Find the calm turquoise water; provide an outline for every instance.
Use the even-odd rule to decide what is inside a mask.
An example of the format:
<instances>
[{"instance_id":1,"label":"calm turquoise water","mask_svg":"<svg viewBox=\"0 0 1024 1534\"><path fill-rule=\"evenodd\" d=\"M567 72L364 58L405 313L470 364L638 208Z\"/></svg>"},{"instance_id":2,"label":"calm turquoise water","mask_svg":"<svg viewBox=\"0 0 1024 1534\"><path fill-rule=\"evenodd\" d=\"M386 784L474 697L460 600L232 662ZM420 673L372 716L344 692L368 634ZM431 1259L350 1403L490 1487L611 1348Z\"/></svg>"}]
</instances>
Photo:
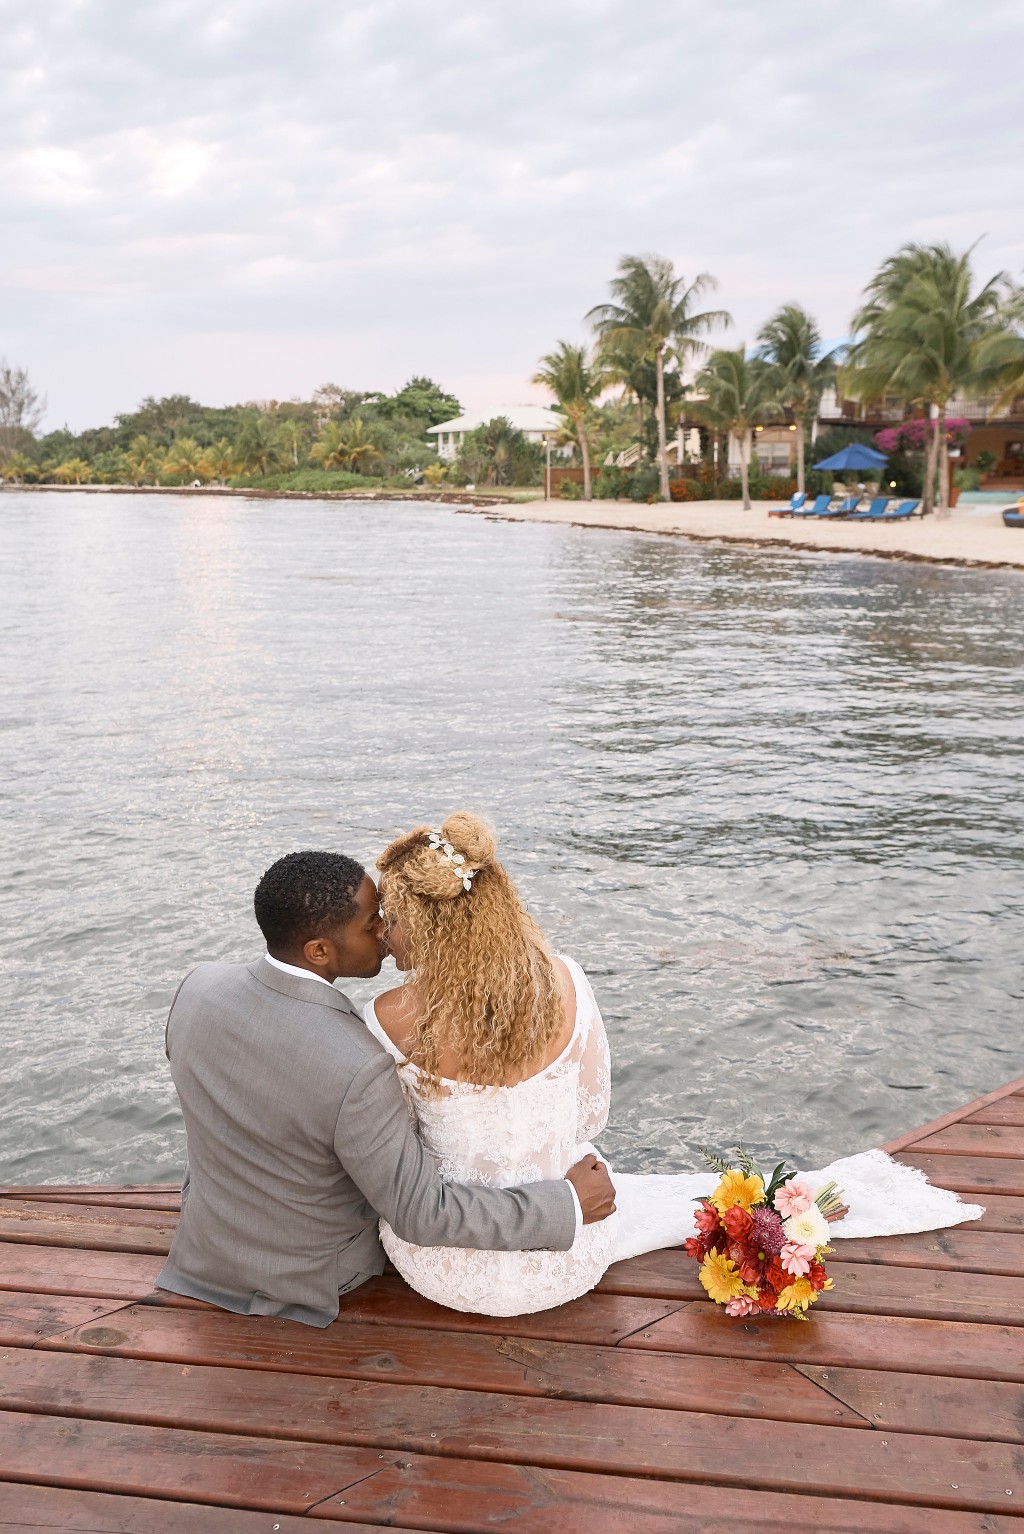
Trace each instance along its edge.
<instances>
[{"instance_id":1,"label":"calm turquoise water","mask_svg":"<svg viewBox=\"0 0 1024 1534\"><path fill-rule=\"evenodd\" d=\"M608 1020L616 1061L613 1119L603 1145L624 1167L691 1166L698 1142L790 1154L810 1164L872 1144L1022 1072L1024 577L841 557L758 552L628 534L509 524L439 508L4 493L0 498L2 676L0 1181L174 1179L184 1143L162 1052L163 1018L178 978L199 958L249 959L260 947L249 904L255 878L280 853L309 844L344 849L369 861L395 831L464 804L489 813L502 832L506 860L555 943L587 967Z\"/></svg>"}]
</instances>

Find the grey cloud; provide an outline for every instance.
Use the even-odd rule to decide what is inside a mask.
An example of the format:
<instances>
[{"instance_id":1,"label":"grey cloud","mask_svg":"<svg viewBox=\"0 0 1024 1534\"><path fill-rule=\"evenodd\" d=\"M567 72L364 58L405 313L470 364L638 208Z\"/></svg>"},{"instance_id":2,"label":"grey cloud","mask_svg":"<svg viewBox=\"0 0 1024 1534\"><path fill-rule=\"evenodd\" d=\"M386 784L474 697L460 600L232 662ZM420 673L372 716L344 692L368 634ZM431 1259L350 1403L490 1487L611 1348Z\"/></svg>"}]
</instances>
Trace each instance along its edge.
<instances>
[{"instance_id":1,"label":"grey cloud","mask_svg":"<svg viewBox=\"0 0 1024 1534\"><path fill-rule=\"evenodd\" d=\"M481 404L526 392L536 356L559 335L576 335L624 250L660 250L689 272L712 269L740 337L751 336L773 305L797 295L817 311L827 334L842 334L862 283L885 252L906 237L946 237L961 245L987 233L978 262L1020 270L1024 256L1020 211L1022 130L1014 82L1024 23L1019 5L993 3L969 13L955 0L796 0L788 5L601 0L483 6L463 0L330 4L323 0L165 1L53 0L45 7L0 3L3 136L0 140L0 349L26 363L51 396L51 419L83 424L131 406L143 390L185 389L209 399L306 392L329 375L346 384L391 387L413 371L429 371Z\"/></svg>"}]
</instances>

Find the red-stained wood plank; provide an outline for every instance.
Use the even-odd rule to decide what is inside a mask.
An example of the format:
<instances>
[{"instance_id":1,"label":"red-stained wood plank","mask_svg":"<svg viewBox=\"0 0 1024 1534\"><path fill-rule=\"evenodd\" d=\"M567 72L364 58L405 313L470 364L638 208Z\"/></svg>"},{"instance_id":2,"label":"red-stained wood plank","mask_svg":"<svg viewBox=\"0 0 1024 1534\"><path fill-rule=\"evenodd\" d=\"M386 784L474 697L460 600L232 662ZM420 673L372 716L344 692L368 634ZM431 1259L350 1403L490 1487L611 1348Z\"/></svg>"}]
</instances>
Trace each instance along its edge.
<instances>
[{"instance_id":1,"label":"red-stained wood plank","mask_svg":"<svg viewBox=\"0 0 1024 1534\"><path fill-rule=\"evenodd\" d=\"M0 1346L15 1345L30 1345L54 1332L64 1332L70 1327L92 1324L120 1308L120 1302L72 1298L62 1296L29 1294L0 1290Z\"/></svg>"},{"instance_id":2,"label":"red-stained wood plank","mask_svg":"<svg viewBox=\"0 0 1024 1534\"><path fill-rule=\"evenodd\" d=\"M180 1186L175 1183L125 1184L91 1184L0 1185L0 1198L59 1198L77 1202L83 1200L91 1202L93 1195L106 1196L153 1194L180 1196Z\"/></svg>"},{"instance_id":3,"label":"red-stained wood plank","mask_svg":"<svg viewBox=\"0 0 1024 1534\"><path fill-rule=\"evenodd\" d=\"M884 1237L836 1243L836 1254L843 1262L882 1264L891 1267L923 1267L991 1275L1018 1277L1024 1273L1024 1230L1019 1234L984 1233L972 1225L908 1236Z\"/></svg>"},{"instance_id":4,"label":"red-stained wood plank","mask_svg":"<svg viewBox=\"0 0 1024 1534\"><path fill-rule=\"evenodd\" d=\"M6 1409L201 1431L376 1448L632 1473L673 1476L681 1455L689 1465L687 1445L705 1421L724 1422L726 1417L709 1413L524 1396L193 1365L187 1366L110 1357L8 1349L0 1354L0 1396ZM792 1426L791 1406L814 1395L832 1416L807 1425L807 1431L870 1432L865 1420L792 1369L779 1379L775 1401L765 1394L762 1412L749 1424L754 1437L761 1437L764 1419ZM602 1446L595 1462L595 1442Z\"/></svg>"},{"instance_id":5,"label":"red-stained wood plank","mask_svg":"<svg viewBox=\"0 0 1024 1534\"><path fill-rule=\"evenodd\" d=\"M72 1534L267 1534L274 1529L283 1534L308 1534L309 1526L298 1515L259 1513L206 1505L7 1482L0 1482L0 1531L7 1534L60 1530ZM349 1534L366 1534L367 1524L342 1521L331 1526Z\"/></svg>"},{"instance_id":6,"label":"red-stained wood plank","mask_svg":"<svg viewBox=\"0 0 1024 1534\"><path fill-rule=\"evenodd\" d=\"M844 1262L846 1243L837 1243L837 1254L828 1259L828 1270L836 1289L821 1296L815 1310L823 1310L1024 1325L1024 1278L982 1272L947 1271L952 1265L889 1266L862 1261ZM644 1295L683 1303L706 1298L697 1278L697 1264L679 1249L667 1249L612 1266L601 1281L597 1293L630 1296ZM912 1253L919 1242L922 1256L927 1257L928 1240L921 1236L903 1238L906 1253Z\"/></svg>"},{"instance_id":7,"label":"red-stained wood plank","mask_svg":"<svg viewBox=\"0 0 1024 1534\"><path fill-rule=\"evenodd\" d=\"M8 1201L0 1204L0 1242L22 1241L33 1244L166 1255L177 1224L177 1214L135 1209L114 1209L67 1204Z\"/></svg>"},{"instance_id":8,"label":"red-stained wood plank","mask_svg":"<svg viewBox=\"0 0 1024 1534\"><path fill-rule=\"evenodd\" d=\"M303 1513L315 1504L376 1473L395 1460L376 1451L323 1444L142 1426L68 1416L0 1411L0 1482L15 1481L137 1496L148 1496L279 1512Z\"/></svg>"},{"instance_id":9,"label":"red-stained wood plank","mask_svg":"<svg viewBox=\"0 0 1024 1534\"><path fill-rule=\"evenodd\" d=\"M385 1276L369 1281L342 1299L339 1320L427 1328L449 1332L496 1333L509 1336L610 1345L675 1309L671 1302L592 1293L564 1306L519 1317L494 1317L453 1311L417 1295L397 1277Z\"/></svg>"},{"instance_id":10,"label":"red-stained wood plank","mask_svg":"<svg viewBox=\"0 0 1024 1534\"><path fill-rule=\"evenodd\" d=\"M1008 1444L911 1434L883 1436L861 1428L772 1421L767 1433L764 1422L735 1417L398 1386L197 1366L190 1368L104 1357L11 1350L0 1356L0 1389L8 1411L163 1425L167 1431L212 1432L243 1439L257 1433L281 1455L292 1441L330 1443L346 1454L355 1448L443 1455L611 1474L846 1496L995 1512L1007 1490L1024 1496L1024 1459Z\"/></svg>"},{"instance_id":11,"label":"red-stained wood plank","mask_svg":"<svg viewBox=\"0 0 1024 1534\"><path fill-rule=\"evenodd\" d=\"M984 1213L978 1220L972 1221L964 1228L974 1232L1024 1232L1024 1197L1013 1197L986 1192L973 1198L968 1197L968 1201L978 1201L983 1205Z\"/></svg>"},{"instance_id":12,"label":"red-stained wood plank","mask_svg":"<svg viewBox=\"0 0 1024 1534\"><path fill-rule=\"evenodd\" d=\"M206 1312L179 1312L143 1307L127 1307L97 1324L87 1324L48 1338L38 1346L48 1350L99 1352L117 1357L264 1370L585 1401L754 1416L776 1415L791 1420L859 1426L857 1414L837 1415L836 1404L817 1389L800 1390L790 1366L734 1360L633 1353L607 1348L495 1336L440 1334L434 1331L336 1323L322 1332L293 1322Z\"/></svg>"},{"instance_id":13,"label":"red-stained wood plank","mask_svg":"<svg viewBox=\"0 0 1024 1534\"><path fill-rule=\"evenodd\" d=\"M483 1534L484 1530L508 1530L515 1534L974 1534L1020 1534L1021 1523L1012 1517L897 1506L893 1504L723 1488L711 1485L681 1486L664 1482L476 1462L412 1457L310 1510L310 1519L363 1518L369 1523L399 1526L417 1516L430 1528L452 1534Z\"/></svg>"},{"instance_id":14,"label":"red-stained wood plank","mask_svg":"<svg viewBox=\"0 0 1024 1534\"><path fill-rule=\"evenodd\" d=\"M973 1113L963 1120L966 1125L975 1123L1024 1127L1024 1094L1017 1096L1008 1096Z\"/></svg>"},{"instance_id":15,"label":"red-stained wood plank","mask_svg":"<svg viewBox=\"0 0 1024 1534\"><path fill-rule=\"evenodd\" d=\"M831 1366L799 1365L797 1370L855 1410L878 1431L905 1432L942 1436L996 1440L1024 1445L1024 1389L1018 1384L881 1371L860 1370Z\"/></svg>"},{"instance_id":16,"label":"red-stained wood plank","mask_svg":"<svg viewBox=\"0 0 1024 1534\"><path fill-rule=\"evenodd\" d=\"M694 1303L625 1340L622 1348L865 1368L931 1375L1024 1382L1024 1349L1020 1330L1013 1327L824 1312L819 1307L805 1324L769 1317L729 1318L719 1306Z\"/></svg>"},{"instance_id":17,"label":"red-stained wood plank","mask_svg":"<svg viewBox=\"0 0 1024 1534\"><path fill-rule=\"evenodd\" d=\"M891 1154L913 1147L920 1138L958 1122L978 1111L1009 1096L1024 1095L1024 1077L1020 1077L984 1095L885 1144L881 1148Z\"/></svg>"},{"instance_id":18,"label":"red-stained wood plank","mask_svg":"<svg viewBox=\"0 0 1024 1534\"><path fill-rule=\"evenodd\" d=\"M4 1241L0 1246L0 1288L43 1294L136 1300L151 1294L164 1259L160 1256L78 1249L55 1246L42 1246Z\"/></svg>"},{"instance_id":19,"label":"red-stained wood plank","mask_svg":"<svg viewBox=\"0 0 1024 1534\"><path fill-rule=\"evenodd\" d=\"M925 1137L915 1143L914 1150L916 1154L947 1154L973 1156L997 1157L1001 1159L1024 1158L1024 1127L972 1123L955 1124Z\"/></svg>"},{"instance_id":20,"label":"red-stained wood plank","mask_svg":"<svg viewBox=\"0 0 1024 1534\"><path fill-rule=\"evenodd\" d=\"M944 1153L936 1154L915 1151L900 1152L894 1159L922 1170L933 1183L965 1195L973 1195L971 1200L984 1204L988 1194L1004 1195L1019 1199L1024 1197L1024 1160L977 1156L970 1157Z\"/></svg>"},{"instance_id":21,"label":"red-stained wood plank","mask_svg":"<svg viewBox=\"0 0 1024 1534\"><path fill-rule=\"evenodd\" d=\"M101 1190L88 1194L88 1208L151 1210L173 1216L180 1213L180 1196L176 1194L141 1193L137 1194L107 1194ZM44 1191L31 1201L57 1206L76 1201L65 1198L49 1198ZM18 1198L17 1202L29 1202ZM82 1200L87 1196L83 1193Z\"/></svg>"}]
</instances>

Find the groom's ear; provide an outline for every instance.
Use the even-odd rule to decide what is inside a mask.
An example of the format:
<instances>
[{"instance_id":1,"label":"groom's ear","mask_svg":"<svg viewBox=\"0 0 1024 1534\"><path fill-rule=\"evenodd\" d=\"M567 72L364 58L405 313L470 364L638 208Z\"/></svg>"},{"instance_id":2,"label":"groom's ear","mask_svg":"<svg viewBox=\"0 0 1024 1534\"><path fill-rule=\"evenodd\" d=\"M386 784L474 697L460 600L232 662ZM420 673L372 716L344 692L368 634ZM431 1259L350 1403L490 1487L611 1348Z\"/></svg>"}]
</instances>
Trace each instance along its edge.
<instances>
[{"instance_id":1,"label":"groom's ear","mask_svg":"<svg viewBox=\"0 0 1024 1534\"><path fill-rule=\"evenodd\" d=\"M335 957L334 945L321 936L307 941L303 947L303 953L307 963L316 966L321 966L331 963Z\"/></svg>"}]
</instances>

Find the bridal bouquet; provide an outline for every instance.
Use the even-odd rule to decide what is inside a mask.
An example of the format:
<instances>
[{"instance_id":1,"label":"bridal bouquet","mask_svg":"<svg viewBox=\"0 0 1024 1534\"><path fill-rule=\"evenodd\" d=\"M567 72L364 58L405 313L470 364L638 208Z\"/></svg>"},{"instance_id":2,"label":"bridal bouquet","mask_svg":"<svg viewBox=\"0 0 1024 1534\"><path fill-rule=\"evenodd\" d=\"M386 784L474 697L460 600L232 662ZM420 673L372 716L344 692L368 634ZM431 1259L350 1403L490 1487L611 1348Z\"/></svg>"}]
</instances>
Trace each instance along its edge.
<instances>
[{"instance_id":1,"label":"bridal bouquet","mask_svg":"<svg viewBox=\"0 0 1024 1534\"><path fill-rule=\"evenodd\" d=\"M698 1234L686 1241L687 1253L700 1264L699 1279L710 1298L735 1317L763 1313L805 1320L807 1311L822 1291L833 1288L822 1259L832 1250L828 1244L828 1222L846 1212L835 1182L815 1191L803 1177L787 1172L782 1162L767 1180L742 1148L737 1152L738 1168L704 1151L705 1159L722 1177L712 1195L700 1201L695 1217Z\"/></svg>"}]
</instances>

